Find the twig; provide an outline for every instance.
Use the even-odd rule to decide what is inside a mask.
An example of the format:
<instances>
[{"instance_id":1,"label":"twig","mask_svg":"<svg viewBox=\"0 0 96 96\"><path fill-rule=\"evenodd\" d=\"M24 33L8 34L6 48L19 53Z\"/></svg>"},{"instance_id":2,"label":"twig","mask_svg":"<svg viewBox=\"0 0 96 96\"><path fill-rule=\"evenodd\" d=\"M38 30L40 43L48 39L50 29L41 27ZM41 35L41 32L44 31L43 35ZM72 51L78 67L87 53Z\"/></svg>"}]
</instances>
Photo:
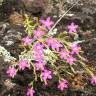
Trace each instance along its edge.
<instances>
[{"instance_id":1,"label":"twig","mask_svg":"<svg viewBox=\"0 0 96 96\"><path fill-rule=\"evenodd\" d=\"M61 16L52 27L49 31L49 34L56 26L66 14L77 4L80 0L79 0L71 6L66 12L62 15Z\"/></svg>"},{"instance_id":2,"label":"twig","mask_svg":"<svg viewBox=\"0 0 96 96\"><path fill-rule=\"evenodd\" d=\"M92 96L96 96L96 94L90 91L90 92L85 90L79 89L80 90L76 89L72 89L72 92L81 92L81 95L83 93L84 94L88 94L88 96L91 95Z\"/></svg>"}]
</instances>

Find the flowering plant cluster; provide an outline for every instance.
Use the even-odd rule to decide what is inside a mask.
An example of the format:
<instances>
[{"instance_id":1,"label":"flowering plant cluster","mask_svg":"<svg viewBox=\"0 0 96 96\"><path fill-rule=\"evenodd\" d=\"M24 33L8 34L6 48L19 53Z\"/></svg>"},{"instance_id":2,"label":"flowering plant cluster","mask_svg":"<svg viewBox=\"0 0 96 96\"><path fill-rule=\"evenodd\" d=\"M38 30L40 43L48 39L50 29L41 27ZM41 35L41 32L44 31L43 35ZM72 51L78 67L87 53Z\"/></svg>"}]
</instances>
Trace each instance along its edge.
<instances>
[{"instance_id":1,"label":"flowering plant cluster","mask_svg":"<svg viewBox=\"0 0 96 96\"><path fill-rule=\"evenodd\" d=\"M91 82L94 86L96 83L96 77L90 69L88 69L84 62L85 59L81 56L82 52L80 45L78 45L78 43L71 41L67 40L65 35L68 33L74 35L75 35L79 26L72 22L71 24L67 26L68 32L64 32L63 37L59 35L57 37L55 36L56 32L53 32L58 30L54 29L50 32L50 30L54 23L49 16L46 20L38 20L38 18L33 18L33 21L30 21L30 20L27 16L26 19L24 23L26 30L27 34L28 35L23 38L22 39L22 46L23 46L25 50L21 54L19 57L19 61L17 62L16 63L14 67L14 65L10 66L7 72L8 75L13 78L15 77L18 71L23 70L30 69L28 70L33 70L34 79L33 80L28 86L27 94L25 95L30 96L34 96L35 93L36 95L35 85L34 87L34 82L38 80L39 79L46 85L48 85L48 81L52 81L50 80L54 79L53 76L57 76L58 77L58 81L57 88L62 91L63 91L68 88L71 83L69 79L71 79L72 78L67 78L67 76L71 76L70 77L74 76L80 71L84 70L84 73L88 73L88 76L92 77ZM80 68L82 69L78 69L78 65Z\"/></svg>"}]
</instances>

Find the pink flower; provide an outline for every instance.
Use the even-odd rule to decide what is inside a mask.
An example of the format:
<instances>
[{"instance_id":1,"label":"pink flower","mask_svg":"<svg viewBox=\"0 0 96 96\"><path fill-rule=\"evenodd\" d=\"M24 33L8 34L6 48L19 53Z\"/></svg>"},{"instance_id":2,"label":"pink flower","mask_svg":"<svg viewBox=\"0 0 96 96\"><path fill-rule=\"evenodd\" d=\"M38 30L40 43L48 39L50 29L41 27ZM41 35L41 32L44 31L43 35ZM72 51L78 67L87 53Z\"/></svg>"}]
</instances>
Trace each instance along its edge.
<instances>
[{"instance_id":1,"label":"pink flower","mask_svg":"<svg viewBox=\"0 0 96 96\"><path fill-rule=\"evenodd\" d=\"M34 53L34 59L37 61L43 61L44 57L44 56L43 52L38 52L38 51Z\"/></svg>"},{"instance_id":2,"label":"pink flower","mask_svg":"<svg viewBox=\"0 0 96 96\"><path fill-rule=\"evenodd\" d=\"M96 85L96 76L93 76L91 80L91 84Z\"/></svg>"},{"instance_id":3,"label":"pink flower","mask_svg":"<svg viewBox=\"0 0 96 96\"><path fill-rule=\"evenodd\" d=\"M52 75L51 77L52 72L48 70L44 70L42 73L43 80L46 81L48 79L52 79Z\"/></svg>"},{"instance_id":4,"label":"pink flower","mask_svg":"<svg viewBox=\"0 0 96 96\"><path fill-rule=\"evenodd\" d=\"M66 59L66 60L71 66L76 60L77 59L71 56L67 58Z\"/></svg>"},{"instance_id":5,"label":"pink flower","mask_svg":"<svg viewBox=\"0 0 96 96\"><path fill-rule=\"evenodd\" d=\"M30 66L30 65L27 60L23 60L25 59L21 60L20 59L18 66L19 64L19 66L23 71L25 68L29 68Z\"/></svg>"},{"instance_id":6,"label":"pink flower","mask_svg":"<svg viewBox=\"0 0 96 96\"><path fill-rule=\"evenodd\" d=\"M52 46L54 43L55 39L51 37L46 40L46 41L48 44L48 46Z\"/></svg>"},{"instance_id":7,"label":"pink flower","mask_svg":"<svg viewBox=\"0 0 96 96\"><path fill-rule=\"evenodd\" d=\"M81 49L81 47L80 47L75 43L74 42L71 46L72 50L72 54L75 54L73 53L78 54L79 54L79 53Z\"/></svg>"},{"instance_id":8,"label":"pink flower","mask_svg":"<svg viewBox=\"0 0 96 96\"><path fill-rule=\"evenodd\" d=\"M27 95L28 96L34 96L35 90L31 87L32 88L28 88Z\"/></svg>"},{"instance_id":9,"label":"pink flower","mask_svg":"<svg viewBox=\"0 0 96 96\"><path fill-rule=\"evenodd\" d=\"M38 28L38 29L34 31L34 38L39 39L43 37L45 33L43 30L42 32L40 28Z\"/></svg>"},{"instance_id":10,"label":"pink flower","mask_svg":"<svg viewBox=\"0 0 96 96\"><path fill-rule=\"evenodd\" d=\"M31 44L33 40L27 36L22 39L24 46L30 45Z\"/></svg>"},{"instance_id":11,"label":"pink flower","mask_svg":"<svg viewBox=\"0 0 96 96\"><path fill-rule=\"evenodd\" d=\"M36 63L35 62L36 70L44 70L45 64L47 63L43 62L40 61Z\"/></svg>"},{"instance_id":12,"label":"pink flower","mask_svg":"<svg viewBox=\"0 0 96 96\"><path fill-rule=\"evenodd\" d=\"M59 48L62 47L63 47L63 46L60 41L56 40L56 39L51 37L49 38L45 41L49 44L47 45L52 47L52 49L56 49L56 51L59 51Z\"/></svg>"},{"instance_id":13,"label":"pink flower","mask_svg":"<svg viewBox=\"0 0 96 96\"><path fill-rule=\"evenodd\" d=\"M64 49L60 52L60 55L61 59L68 59L66 58L70 56L70 52L68 50Z\"/></svg>"},{"instance_id":14,"label":"pink flower","mask_svg":"<svg viewBox=\"0 0 96 96\"><path fill-rule=\"evenodd\" d=\"M67 26L67 27L70 33L71 32L76 32L78 27L79 26L74 24L76 23L72 22L71 24Z\"/></svg>"},{"instance_id":15,"label":"pink flower","mask_svg":"<svg viewBox=\"0 0 96 96\"><path fill-rule=\"evenodd\" d=\"M42 51L44 47L44 45L39 43L38 43L34 45L34 50L37 51Z\"/></svg>"},{"instance_id":16,"label":"pink flower","mask_svg":"<svg viewBox=\"0 0 96 96\"><path fill-rule=\"evenodd\" d=\"M60 48L63 47L63 46L60 41L56 40L52 46L52 49L56 49L56 51L59 51Z\"/></svg>"},{"instance_id":17,"label":"pink flower","mask_svg":"<svg viewBox=\"0 0 96 96\"><path fill-rule=\"evenodd\" d=\"M7 73L10 77L14 78L15 74L16 76L17 70L15 68L10 66L8 70L7 69Z\"/></svg>"},{"instance_id":18,"label":"pink flower","mask_svg":"<svg viewBox=\"0 0 96 96\"><path fill-rule=\"evenodd\" d=\"M47 27L50 31L52 25L55 23L49 19L52 19L49 17L45 20L40 20L41 24L42 22L43 27Z\"/></svg>"},{"instance_id":19,"label":"pink flower","mask_svg":"<svg viewBox=\"0 0 96 96\"><path fill-rule=\"evenodd\" d=\"M67 88L68 88L68 81L67 80L63 80L59 82L58 88L62 91Z\"/></svg>"}]
</instances>

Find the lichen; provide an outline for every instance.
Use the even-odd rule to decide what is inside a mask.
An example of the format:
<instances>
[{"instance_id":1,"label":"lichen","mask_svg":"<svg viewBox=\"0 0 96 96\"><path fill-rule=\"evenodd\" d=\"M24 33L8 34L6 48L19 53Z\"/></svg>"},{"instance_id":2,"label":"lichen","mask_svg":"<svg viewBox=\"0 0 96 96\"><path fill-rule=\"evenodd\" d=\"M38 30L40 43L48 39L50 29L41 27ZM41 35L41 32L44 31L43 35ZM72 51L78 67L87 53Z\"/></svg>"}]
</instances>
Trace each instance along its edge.
<instances>
[{"instance_id":1,"label":"lichen","mask_svg":"<svg viewBox=\"0 0 96 96\"><path fill-rule=\"evenodd\" d=\"M12 60L16 60L16 57L15 59L12 55L11 57L10 51L9 53L5 48L0 45L0 56L2 56L5 62L10 62Z\"/></svg>"},{"instance_id":2,"label":"lichen","mask_svg":"<svg viewBox=\"0 0 96 96\"><path fill-rule=\"evenodd\" d=\"M0 5L2 5L3 0L0 0Z\"/></svg>"}]
</instances>

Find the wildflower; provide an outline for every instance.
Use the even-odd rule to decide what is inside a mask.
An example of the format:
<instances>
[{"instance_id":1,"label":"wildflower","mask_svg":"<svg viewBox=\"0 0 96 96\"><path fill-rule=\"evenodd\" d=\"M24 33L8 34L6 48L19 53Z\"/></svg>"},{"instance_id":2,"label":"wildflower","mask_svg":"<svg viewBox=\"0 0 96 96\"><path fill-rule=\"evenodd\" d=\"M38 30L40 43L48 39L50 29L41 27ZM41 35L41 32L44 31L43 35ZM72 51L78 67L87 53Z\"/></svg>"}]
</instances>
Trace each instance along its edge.
<instances>
[{"instance_id":1,"label":"wildflower","mask_svg":"<svg viewBox=\"0 0 96 96\"><path fill-rule=\"evenodd\" d=\"M91 84L96 85L96 76L93 76L91 80Z\"/></svg>"},{"instance_id":2,"label":"wildflower","mask_svg":"<svg viewBox=\"0 0 96 96\"><path fill-rule=\"evenodd\" d=\"M43 44L38 43L34 45L34 50L37 51L42 51L44 46Z\"/></svg>"},{"instance_id":3,"label":"wildflower","mask_svg":"<svg viewBox=\"0 0 96 96\"><path fill-rule=\"evenodd\" d=\"M59 48L62 47L63 47L63 46L60 41L58 41L56 40L52 46L52 49L56 49L56 51L59 51Z\"/></svg>"},{"instance_id":4,"label":"wildflower","mask_svg":"<svg viewBox=\"0 0 96 96\"><path fill-rule=\"evenodd\" d=\"M43 27L47 27L50 31L52 25L55 23L49 19L52 19L49 17L45 20L40 20L41 24L42 22Z\"/></svg>"},{"instance_id":5,"label":"wildflower","mask_svg":"<svg viewBox=\"0 0 96 96\"><path fill-rule=\"evenodd\" d=\"M34 59L37 61L43 61L44 57L44 56L43 52L40 51L39 53L38 51L34 53Z\"/></svg>"},{"instance_id":6,"label":"wildflower","mask_svg":"<svg viewBox=\"0 0 96 96\"><path fill-rule=\"evenodd\" d=\"M30 45L31 44L33 40L27 36L22 39L24 46Z\"/></svg>"},{"instance_id":7,"label":"wildflower","mask_svg":"<svg viewBox=\"0 0 96 96\"><path fill-rule=\"evenodd\" d=\"M52 49L56 49L56 51L59 51L59 48L63 46L60 42L61 41L59 41L54 38L51 37L49 38L45 41L49 44L47 45L52 47Z\"/></svg>"},{"instance_id":8,"label":"wildflower","mask_svg":"<svg viewBox=\"0 0 96 96\"><path fill-rule=\"evenodd\" d=\"M35 63L36 69L37 70L44 70L44 67L46 63L44 62L38 61L40 62Z\"/></svg>"},{"instance_id":9,"label":"wildflower","mask_svg":"<svg viewBox=\"0 0 96 96\"><path fill-rule=\"evenodd\" d=\"M43 30L42 32L40 28L38 28L38 29L34 31L34 38L39 39L43 37L45 33Z\"/></svg>"},{"instance_id":10,"label":"wildflower","mask_svg":"<svg viewBox=\"0 0 96 96\"><path fill-rule=\"evenodd\" d=\"M72 43L74 44L71 44L72 52L72 54L76 53L74 54L79 54L79 53L81 49L81 47L79 47L76 43Z\"/></svg>"},{"instance_id":11,"label":"wildflower","mask_svg":"<svg viewBox=\"0 0 96 96\"><path fill-rule=\"evenodd\" d=\"M77 59L71 56L67 58L66 59L66 60L71 66L76 60Z\"/></svg>"},{"instance_id":12,"label":"wildflower","mask_svg":"<svg viewBox=\"0 0 96 96\"><path fill-rule=\"evenodd\" d=\"M52 79L52 75L51 77L52 72L48 70L44 70L42 73L42 77L45 82L47 79Z\"/></svg>"},{"instance_id":13,"label":"wildflower","mask_svg":"<svg viewBox=\"0 0 96 96\"><path fill-rule=\"evenodd\" d=\"M48 44L48 46L52 46L54 43L55 39L51 37L46 40L46 41Z\"/></svg>"},{"instance_id":14,"label":"wildflower","mask_svg":"<svg viewBox=\"0 0 96 96\"><path fill-rule=\"evenodd\" d=\"M76 23L72 22L71 24L67 26L67 27L70 33L71 32L76 32L78 27L79 26L74 24Z\"/></svg>"},{"instance_id":15,"label":"wildflower","mask_svg":"<svg viewBox=\"0 0 96 96\"><path fill-rule=\"evenodd\" d=\"M15 74L16 76L17 70L15 68L10 66L8 70L7 69L7 73L10 77L14 78Z\"/></svg>"},{"instance_id":16,"label":"wildflower","mask_svg":"<svg viewBox=\"0 0 96 96\"><path fill-rule=\"evenodd\" d=\"M32 88L28 88L27 95L28 96L34 96L35 90L31 87Z\"/></svg>"},{"instance_id":17,"label":"wildflower","mask_svg":"<svg viewBox=\"0 0 96 96\"><path fill-rule=\"evenodd\" d=\"M58 88L62 91L67 88L68 88L68 81L67 80L63 80L59 82Z\"/></svg>"},{"instance_id":18,"label":"wildflower","mask_svg":"<svg viewBox=\"0 0 96 96\"><path fill-rule=\"evenodd\" d=\"M68 50L64 49L60 52L60 55L61 59L65 59L70 56L70 52Z\"/></svg>"},{"instance_id":19,"label":"wildflower","mask_svg":"<svg viewBox=\"0 0 96 96\"><path fill-rule=\"evenodd\" d=\"M18 66L19 64L19 66L23 71L25 68L29 68L30 66L30 65L27 60L23 60L25 59L21 60L20 59Z\"/></svg>"}]
</instances>

